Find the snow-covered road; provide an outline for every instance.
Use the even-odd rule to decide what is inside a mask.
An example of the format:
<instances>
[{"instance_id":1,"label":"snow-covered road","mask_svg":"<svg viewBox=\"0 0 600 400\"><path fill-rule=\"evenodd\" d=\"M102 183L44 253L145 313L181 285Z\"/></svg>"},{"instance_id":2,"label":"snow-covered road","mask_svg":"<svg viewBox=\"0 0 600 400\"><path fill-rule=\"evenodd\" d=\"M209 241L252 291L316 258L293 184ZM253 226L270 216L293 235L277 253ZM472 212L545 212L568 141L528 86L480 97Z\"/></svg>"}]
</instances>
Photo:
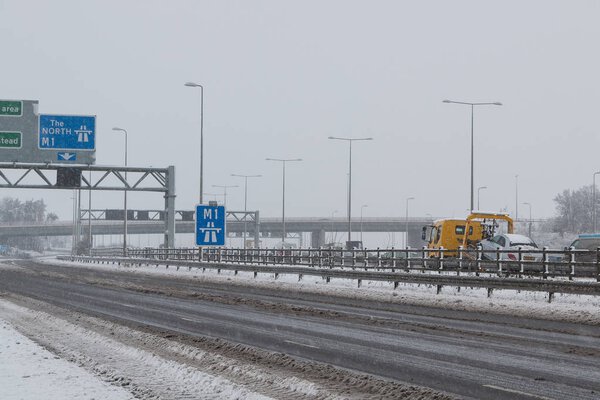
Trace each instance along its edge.
<instances>
[{"instance_id":1,"label":"snow-covered road","mask_svg":"<svg viewBox=\"0 0 600 400\"><path fill-rule=\"evenodd\" d=\"M514 391L531 396L558 398L567 393L592 400L596 394L592 389L600 374L593 360L600 354L597 303L595 297L560 296L550 305L540 294L498 292L490 300L479 290L446 291L436 296L434 288L405 285L396 290L383 283L367 282L357 289L351 281L308 279L297 282L297 277L247 276L197 270L59 263L50 260L46 266L27 262L0 265L0 289L7 292L0 299L0 317L59 356L76 363L105 381L120 386L139 398L155 399L206 398L274 398L278 399L359 398L397 398L442 399L447 397L439 392L403 383L408 381L469 397L513 398ZM394 379L388 380L305 360L316 360Z\"/></svg>"}]
</instances>

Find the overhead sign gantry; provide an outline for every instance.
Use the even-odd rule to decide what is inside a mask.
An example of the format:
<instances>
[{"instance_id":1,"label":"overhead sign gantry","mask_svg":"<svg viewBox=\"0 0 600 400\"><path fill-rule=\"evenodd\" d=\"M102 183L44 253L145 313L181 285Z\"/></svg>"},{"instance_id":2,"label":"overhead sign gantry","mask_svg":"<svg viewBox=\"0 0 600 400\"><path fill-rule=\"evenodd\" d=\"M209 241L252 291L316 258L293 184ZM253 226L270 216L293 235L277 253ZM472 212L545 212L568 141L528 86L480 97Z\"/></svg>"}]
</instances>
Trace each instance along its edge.
<instances>
[{"instance_id":1,"label":"overhead sign gantry","mask_svg":"<svg viewBox=\"0 0 600 400\"><path fill-rule=\"evenodd\" d=\"M96 116L55 115L40 115L38 111L39 102L35 100L0 100L0 188L66 189L162 192L165 200L165 227L164 234L166 247L174 247L175 229L175 184L174 167L161 168L108 167L94 165L96 161Z\"/></svg>"},{"instance_id":2,"label":"overhead sign gantry","mask_svg":"<svg viewBox=\"0 0 600 400\"><path fill-rule=\"evenodd\" d=\"M38 114L39 102L36 100L0 100L0 161L4 162L27 163L56 163L67 164L72 163L94 165L96 161L95 149L96 123L96 116L51 115Z\"/></svg>"}]
</instances>

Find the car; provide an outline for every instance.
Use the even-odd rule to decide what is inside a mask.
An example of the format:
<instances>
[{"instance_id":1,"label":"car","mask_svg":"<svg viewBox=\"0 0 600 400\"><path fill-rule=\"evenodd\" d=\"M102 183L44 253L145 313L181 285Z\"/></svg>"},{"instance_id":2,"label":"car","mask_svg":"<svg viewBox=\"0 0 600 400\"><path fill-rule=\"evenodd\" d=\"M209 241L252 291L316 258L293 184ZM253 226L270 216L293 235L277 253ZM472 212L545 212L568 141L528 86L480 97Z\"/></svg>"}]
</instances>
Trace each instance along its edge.
<instances>
[{"instance_id":1,"label":"car","mask_svg":"<svg viewBox=\"0 0 600 400\"><path fill-rule=\"evenodd\" d=\"M568 249L572 248L575 250L587 250L590 252L575 252L575 262L592 262L596 261L597 256L596 251L600 246L600 234L580 234L577 239L572 242L569 247L565 249L564 261L569 261L570 257L567 253Z\"/></svg>"},{"instance_id":2,"label":"car","mask_svg":"<svg viewBox=\"0 0 600 400\"><path fill-rule=\"evenodd\" d=\"M522 251L526 251L522 255L522 260L527 261L542 261L542 253L527 253L528 250L538 250L538 247L532 239L526 236L517 234L498 234L489 239L484 240L480 242L483 252L484 257L491 260L496 260L497 255L496 250L515 250L515 252L506 252L500 253L500 260L506 260L517 261L519 258L518 253L519 247Z\"/></svg>"}]
</instances>

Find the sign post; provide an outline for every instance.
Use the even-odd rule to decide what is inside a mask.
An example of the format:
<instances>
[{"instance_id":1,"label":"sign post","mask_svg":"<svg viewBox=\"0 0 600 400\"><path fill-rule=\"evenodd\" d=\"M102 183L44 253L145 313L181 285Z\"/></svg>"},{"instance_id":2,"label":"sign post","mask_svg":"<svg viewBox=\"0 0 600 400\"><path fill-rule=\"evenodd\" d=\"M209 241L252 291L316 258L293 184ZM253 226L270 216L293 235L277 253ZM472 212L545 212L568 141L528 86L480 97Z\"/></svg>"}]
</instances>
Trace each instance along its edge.
<instances>
[{"instance_id":1,"label":"sign post","mask_svg":"<svg viewBox=\"0 0 600 400\"><path fill-rule=\"evenodd\" d=\"M224 206L196 205L196 226L195 230L196 234L196 246L225 246L226 230L226 214Z\"/></svg>"}]
</instances>

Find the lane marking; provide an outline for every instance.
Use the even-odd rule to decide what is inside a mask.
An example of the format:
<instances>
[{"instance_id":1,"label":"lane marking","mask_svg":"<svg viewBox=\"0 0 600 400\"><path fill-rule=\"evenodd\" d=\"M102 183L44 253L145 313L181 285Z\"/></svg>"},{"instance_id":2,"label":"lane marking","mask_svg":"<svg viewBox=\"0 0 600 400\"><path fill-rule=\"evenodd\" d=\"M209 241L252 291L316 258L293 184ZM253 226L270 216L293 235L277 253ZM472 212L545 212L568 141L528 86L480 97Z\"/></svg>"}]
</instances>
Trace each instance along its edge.
<instances>
[{"instance_id":1,"label":"lane marking","mask_svg":"<svg viewBox=\"0 0 600 400\"><path fill-rule=\"evenodd\" d=\"M193 322L201 323L206 322L201 320L191 318L180 317L180 319L191 322Z\"/></svg>"},{"instance_id":2,"label":"lane marking","mask_svg":"<svg viewBox=\"0 0 600 400\"><path fill-rule=\"evenodd\" d=\"M122 306L130 308L139 308L137 307L139 306L130 304L122 303L121 303Z\"/></svg>"},{"instance_id":3,"label":"lane marking","mask_svg":"<svg viewBox=\"0 0 600 400\"><path fill-rule=\"evenodd\" d=\"M287 340L283 341L286 343L298 345L311 348L318 349L320 348L317 346L307 344L293 341Z\"/></svg>"},{"instance_id":4,"label":"lane marking","mask_svg":"<svg viewBox=\"0 0 600 400\"><path fill-rule=\"evenodd\" d=\"M541 396L540 396L524 392L512 389L505 388L497 386L491 385L483 385L481 386L485 387L506 392L511 393L522 395L538 399L547 400L555 400L547 397Z\"/></svg>"}]
</instances>

